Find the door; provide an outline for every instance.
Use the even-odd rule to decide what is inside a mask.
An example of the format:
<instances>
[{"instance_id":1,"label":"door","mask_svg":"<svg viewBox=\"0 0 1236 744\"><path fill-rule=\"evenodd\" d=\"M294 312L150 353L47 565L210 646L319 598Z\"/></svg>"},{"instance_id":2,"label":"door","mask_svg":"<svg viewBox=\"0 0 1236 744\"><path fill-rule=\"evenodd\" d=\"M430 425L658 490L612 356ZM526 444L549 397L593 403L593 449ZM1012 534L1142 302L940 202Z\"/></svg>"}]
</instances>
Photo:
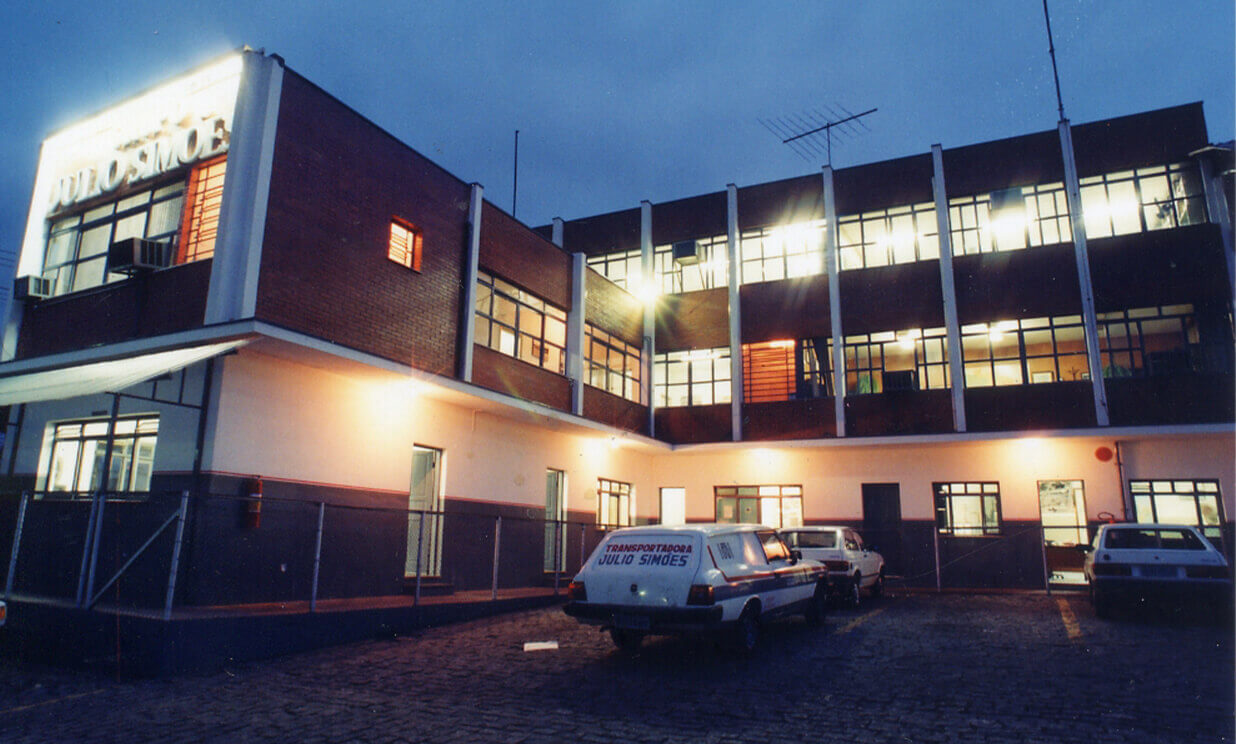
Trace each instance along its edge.
<instances>
[{"instance_id":1,"label":"door","mask_svg":"<svg viewBox=\"0 0 1236 744\"><path fill-rule=\"evenodd\" d=\"M406 576L438 577L441 573L441 546L442 526L440 480L442 451L415 445L412 458L412 475L409 498L408 534L405 572Z\"/></svg>"},{"instance_id":2,"label":"door","mask_svg":"<svg viewBox=\"0 0 1236 744\"><path fill-rule=\"evenodd\" d=\"M685 488L677 487L661 487L660 492L661 505L660 514L660 523L664 525L682 525L686 523L685 506Z\"/></svg>"},{"instance_id":3,"label":"door","mask_svg":"<svg viewBox=\"0 0 1236 744\"><path fill-rule=\"evenodd\" d=\"M895 483L862 484L863 521L862 536L867 547L880 553L884 560L886 574L904 574L902 550L901 514L899 484Z\"/></svg>"},{"instance_id":4,"label":"door","mask_svg":"<svg viewBox=\"0 0 1236 744\"><path fill-rule=\"evenodd\" d=\"M1084 554L1076 549L1076 545L1089 543L1083 482L1079 480L1038 481L1045 558L1050 584L1078 585L1086 583L1083 571Z\"/></svg>"},{"instance_id":5,"label":"door","mask_svg":"<svg viewBox=\"0 0 1236 744\"><path fill-rule=\"evenodd\" d=\"M546 494L543 561L543 568L546 573L561 572L565 570L566 539L566 525L565 472L548 468L546 476Z\"/></svg>"}]
</instances>

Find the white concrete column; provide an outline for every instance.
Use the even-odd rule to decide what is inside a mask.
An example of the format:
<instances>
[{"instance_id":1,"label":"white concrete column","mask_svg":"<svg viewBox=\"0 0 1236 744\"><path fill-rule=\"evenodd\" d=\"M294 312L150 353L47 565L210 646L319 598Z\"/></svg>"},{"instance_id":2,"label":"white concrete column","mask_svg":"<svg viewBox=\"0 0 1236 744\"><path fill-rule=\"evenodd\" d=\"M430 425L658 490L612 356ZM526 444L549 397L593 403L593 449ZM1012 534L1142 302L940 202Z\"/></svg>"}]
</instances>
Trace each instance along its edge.
<instances>
[{"instance_id":1,"label":"white concrete column","mask_svg":"<svg viewBox=\"0 0 1236 744\"><path fill-rule=\"evenodd\" d=\"M933 169L933 191L939 236L940 270L947 338L950 381L954 428L958 432L966 432L963 355L957 308L951 247L951 227L949 217L947 191L943 168L941 145L932 145Z\"/></svg>"},{"instance_id":2,"label":"white concrete column","mask_svg":"<svg viewBox=\"0 0 1236 744\"><path fill-rule=\"evenodd\" d=\"M564 221L559 217L553 217L552 222L551 243L561 248L564 246Z\"/></svg>"},{"instance_id":3,"label":"white concrete column","mask_svg":"<svg viewBox=\"0 0 1236 744\"><path fill-rule=\"evenodd\" d=\"M579 252L572 254L572 282L571 287L572 305L567 321L566 373L571 382L572 404L571 412L578 416L583 416L585 324L585 301L586 297L585 278L585 255Z\"/></svg>"},{"instance_id":4,"label":"white concrete column","mask_svg":"<svg viewBox=\"0 0 1236 744\"><path fill-rule=\"evenodd\" d=\"M464 298L461 310L462 338L462 348L460 352L460 378L465 382L472 382L473 350L475 331L475 321L476 288L479 268L479 251L483 197L483 186L474 182L471 186L470 204L468 213L469 235L468 257L463 279L464 285Z\"/></svg>"},{"instance_id":5,"label":"white concrete column","mask_svg":"<svg viewBox=\"0 0 1236 744\"><path fill-rule=\"evenodd\" d=\"M283 74L282 60L253 51L244 52L242 77L236 103L223 192L221 200L218 230L204 318L207 325L254 317L281 95Z\"/></svg>"},{"instance_id":6,"label":"white concrete column","mask_svg":"<svg viewBox=\"0 0 1236 744\"><path fill-rule=\"evenodd\" d=\"M1208 148L1201 152L1197 158L1206 199L1209 221L1219 226L1233 304L1234 317L1236 317L1236 254L1234 254L1233 229L1227 201L1224 191L1223 177L1215 172L1214 163L1208 155L1213 154Z\"/></svg>"},{"instance_id":7,"label":"white concrete column","mask_svg":"<svg viewBox=\"0 0 1236 744\"><path fill-rule=\"evenodd\" d=\"M652 203L644 199L641 203L640 238L641 260L641 286L638 297L643 308L643 347L641 357L641 398L648 407L650 437L655 435L655 409L653 391L653 359L655 352L655 319L656 310L655 297L659 294L656 282L652 236Z\"/></svg>"},{"instance_id":8,"label":"white concrete column","mask_svg":"<svg viewBox=\"0 0 1236 744\"><path fill-rule=\"evenodd\" d=\"M824 166L822 175L823 191L823 203L825 214L825 253L824 257L828 278L832 348L833 384L836 433L838 437L846 436L845 406L846 381L843 332L841 318L838 248L838 227L832 166Z\"/></svg>"},{"instance_id":9,"label":"white concrete column","mask_svg":"<svg viewBox=\"0 0 1236 744\"><path fill-rule=\"evenodd\" d=\"M733 441L741 441L743 437L742 416L743 394L743 378L740 295L739 291L741 270L740 261L740 234L738 229L737 188L733 183L727 185L727 234L729 342L731 357L731 417Z\"/></svg>"},{"instance_id":10,"label":"white concrete column","mask_svg":"<svg viewBox=\"0 0 1236 744\"><path fill-rule=\"evenodd\" d=\"M1079 181L1071 135L1071 127L1067 119L1061 119L1058 128L1063 157L1065 190L1068 204L1081 298L1084 329L1097 424L1104 427L1110 424L1109 412L1098 342L1097 321L1088 255Z\"/></svg>"}]
</instances>

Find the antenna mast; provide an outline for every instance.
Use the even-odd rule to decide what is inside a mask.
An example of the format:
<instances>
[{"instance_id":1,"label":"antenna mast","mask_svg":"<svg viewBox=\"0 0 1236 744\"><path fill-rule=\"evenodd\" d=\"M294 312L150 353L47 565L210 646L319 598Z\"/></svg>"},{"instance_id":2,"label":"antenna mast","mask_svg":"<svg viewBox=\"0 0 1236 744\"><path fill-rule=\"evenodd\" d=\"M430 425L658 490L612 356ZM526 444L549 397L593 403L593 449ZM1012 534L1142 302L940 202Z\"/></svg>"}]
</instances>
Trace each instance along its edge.
<instances>
[{"instance_id":1,"label":"antenna mast","mask_svg":"<svg viewBox=\"0 0 1236 744\"><path fill-rule=\"evenodd\" d=\"M1051 59L1060 120L1065 121L1066 119L1061 94L1053 39L1052 34L1047 0L1043 0L1043 7L1046 23L1047 33L1049 41L1049 54Z\"/></svg>"},{"instance_id":2,"label":"antenna mast","mask_svg":"<svg viewBox=\"0 0 1236 744\"><path fill-rule=\"evenodd\" d=\"M769 120L759 120L762 125L803 158L809 160L824 154L827 165L831 165L831 155L834 132L841 141L870 130L861 119L877 111L876 107L856 114L837 104L837 107L825 106L827 114L818 110ZM824 133L822 148L817 136Z\"/></svg>"}]
</instances>

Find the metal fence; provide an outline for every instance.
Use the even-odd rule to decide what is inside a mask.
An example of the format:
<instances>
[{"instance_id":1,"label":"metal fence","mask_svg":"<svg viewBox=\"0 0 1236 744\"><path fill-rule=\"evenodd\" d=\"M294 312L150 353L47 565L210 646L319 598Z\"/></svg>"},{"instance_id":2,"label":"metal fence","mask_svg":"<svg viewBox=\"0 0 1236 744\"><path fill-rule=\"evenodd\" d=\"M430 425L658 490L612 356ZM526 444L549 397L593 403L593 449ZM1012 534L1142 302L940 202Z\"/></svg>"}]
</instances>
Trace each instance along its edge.
<instances>
[{"instance_id":1,"label":"metal fence","mask_svg":"<svg viewBox=\"0 0 1236 744\"><path fill-rule=\"evenodd\" d=\"M522 591L560 592L604 534L592 521L546 520L541 509L516 505L476 507L449 503L447 510L411 510L359 503L346 504L273 497L257 498L183 492L152 493L135 500L132 494L48 494L42 493L0 494L0 555L7 555L3 594L46 599L89 609L102 605L159 612L167 619L175 608L306 602L311 612L327 600L402 597L416 605L431 596L467 594L472 601Z\"/></svg>"}]
</instances>

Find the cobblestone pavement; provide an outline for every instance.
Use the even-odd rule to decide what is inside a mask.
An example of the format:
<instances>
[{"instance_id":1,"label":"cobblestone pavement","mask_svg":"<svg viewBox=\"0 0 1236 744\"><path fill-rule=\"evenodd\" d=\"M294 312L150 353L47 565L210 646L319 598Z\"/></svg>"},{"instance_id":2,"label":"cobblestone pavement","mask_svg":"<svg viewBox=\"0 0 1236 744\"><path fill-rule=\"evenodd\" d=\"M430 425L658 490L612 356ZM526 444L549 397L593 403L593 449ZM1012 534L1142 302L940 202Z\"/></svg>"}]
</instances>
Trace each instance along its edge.
<instances>
[{"instance_id":1,"label":"cobblestone pavement","mask_svg":"<svg viewBox=\"0 0 1236 744\"><path fill-rule=\"evenodd\" d=\"M0 664L0 742L158 741L419 742L1125 742L1232 742L1234 655L1231 626L1162 619L1097 620L1083 597L1029 595L912 595L874 600L859 610L832 611L823 631L794 620L770 625L756 653L742 658L701 639L653 639L633 658L616 653L607 636L577 624L553 607L425 631L413 637L365 642L276 660L239 665L217 675L156 680L115 680L92 674ZM558 640L559 650L524 652L524 642Z\"/></svg>"}]
</instances>

